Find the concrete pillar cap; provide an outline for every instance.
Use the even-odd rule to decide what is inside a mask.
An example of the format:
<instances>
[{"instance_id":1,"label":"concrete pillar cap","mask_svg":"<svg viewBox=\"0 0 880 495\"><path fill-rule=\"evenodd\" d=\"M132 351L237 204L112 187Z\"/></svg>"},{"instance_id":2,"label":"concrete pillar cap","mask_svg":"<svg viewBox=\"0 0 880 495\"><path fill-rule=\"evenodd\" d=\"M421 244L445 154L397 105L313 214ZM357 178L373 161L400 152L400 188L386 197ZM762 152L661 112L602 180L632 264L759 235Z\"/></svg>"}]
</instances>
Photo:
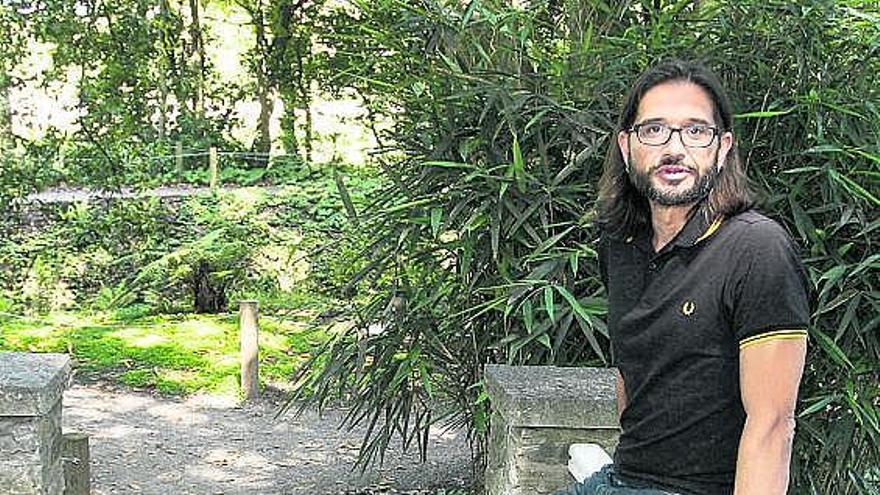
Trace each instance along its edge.
<instances>
[{"instance_id":1,"label":"concrete pillar cap","mask_svg":"<svg viewBox=\"0 0 880 495\"><path fill-rule=\"evenodd\" d=\"M616 409L616 376L614 368L581 368L573 367L486 365L484 369L484 382L493 409L501 415L510 426L527 427L553 427L583 429L618 429L618 421Z\"/></svg>"},{"instance_id":2,"label":"concrete pillar cap","mask_svg":"<svg viewBox=\"0 0 880 495\"><path fill-rule=\"evenodd\" d=\"M71 370L70 358L67 354L0 352L0 416L41 416L47 414L58 401L68 384Z\"/></svg>"}]
</instances>

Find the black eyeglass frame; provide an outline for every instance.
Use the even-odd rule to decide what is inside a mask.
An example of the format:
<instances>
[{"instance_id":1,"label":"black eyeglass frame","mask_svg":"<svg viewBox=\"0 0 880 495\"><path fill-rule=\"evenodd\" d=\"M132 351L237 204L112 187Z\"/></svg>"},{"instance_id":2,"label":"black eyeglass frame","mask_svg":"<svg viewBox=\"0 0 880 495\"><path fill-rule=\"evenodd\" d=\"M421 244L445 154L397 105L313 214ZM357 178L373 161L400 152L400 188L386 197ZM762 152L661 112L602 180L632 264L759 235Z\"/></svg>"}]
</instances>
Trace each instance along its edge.
<instances>
[{"instance_id":1,"label":"black eyeglass frame","mask_svg":"<svg viewBox=\"0 0 880 495\"><path fill-rule=\"evenodd\" d=\"M667 125L661 122L644 122L642 123L632 125L627 131L629 133L635 133L638 141L647 146L663 146L669 143L674 133L678 131L683 145L689 148L708 148L713 144L716 138L722 131L716 126L705 126L712 131L712 136L708 143L704 145L688 145L682 137L681 131L690 126L685 126L675 127ZM643 141L639 135L638 130L646 125L662 125L669 129L670 132L665 141L661 143L647 143Z\"/></svg>"}]
</instances>

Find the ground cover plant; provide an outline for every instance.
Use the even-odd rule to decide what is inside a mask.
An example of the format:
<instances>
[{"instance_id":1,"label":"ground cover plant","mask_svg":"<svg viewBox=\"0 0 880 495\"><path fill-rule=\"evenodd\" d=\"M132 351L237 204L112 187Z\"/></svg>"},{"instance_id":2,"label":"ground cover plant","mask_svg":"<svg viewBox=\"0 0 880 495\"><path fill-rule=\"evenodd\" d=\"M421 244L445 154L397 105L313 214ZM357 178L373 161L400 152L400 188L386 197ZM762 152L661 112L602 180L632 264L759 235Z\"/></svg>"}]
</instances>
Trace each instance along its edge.
<instances>
[{"instance_id":1,"label":"ground cover plant","mask_svg":"<svg viewBox=\"0 0 880 495\"><path fill-rule=\"evenodd\" d=\"M118 385L153 390L166 394L184 395L196 392L220 393L237 396L240 362L237 314L207 315L181 314L146 316L134 306L112 312L55 312L33 317L15 317L0 315L0 351L70 353L76 364L77 373L87 381L98 379ZM286 389L291 374L326 337L326 328L312 325L314 315L305 313L281 318L263 316L260 322L260 370L263 384L278 389Z\"/></svg>"}]
</instances>

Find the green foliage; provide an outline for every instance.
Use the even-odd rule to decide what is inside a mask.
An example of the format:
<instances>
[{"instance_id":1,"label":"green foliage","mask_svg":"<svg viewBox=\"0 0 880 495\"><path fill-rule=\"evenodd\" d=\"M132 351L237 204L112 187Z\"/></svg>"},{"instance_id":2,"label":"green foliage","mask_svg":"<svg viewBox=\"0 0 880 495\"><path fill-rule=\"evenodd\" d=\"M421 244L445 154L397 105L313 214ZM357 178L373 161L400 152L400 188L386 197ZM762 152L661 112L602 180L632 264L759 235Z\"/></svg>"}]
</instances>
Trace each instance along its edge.
<instances>
[{"instance_id":1,"label":"green foliage","mask_svg":"<svg viewBox=\"0 0 880 495\"><path fill-rule=\"evenodd\" d=\"M265 309L295 309L310 305L318 312L331 302L313 289L335 276L317 253L318 246L339 235L346 221L334 178L317 173L298 173L296 185L271 189L249 188L216 194L196 194L189 197L111 199L69 204L48 204L40 210L34 205L0 223L9 233L0 244L0 292L20 311L35 313L61 309L84 308L106 311L132 311L138 314L191 311L201 265L208 268L203 279L230 302L243 298L260 300ZM352 188L350 199L360 207L378 182L369 171L341 166Z\"/></svg>"},{"instance_id":2,"label":"green foliage","mask_svg":"<svg viewBox=\"0 0 880 495\"><path fill-rule=\"evenodd\" d=\"M487 406L480 384L482 365L491 362L526 364L602 364L606 355L605 302L595 263L593 217L596 183L624 93L643 68L666 57L698 58L718 70L741 112L736 127L750 176L765 193L763 209L787 226L805 248L805 261L817 295L811 330L813 344L802 392L795 452L794 492L806 494L870 493L880 464L878 406L879 361L876 239L880 170L880 87L874 82L880 66L880 13L875 2L623 2L619 3L532 1L518 7L496 1L472 1L464 10L455 2L435 0L414 2L358 2L337 14L331 43L335 51L336 88L358 90L375 114L393 122L380 141L388 151L382 168L390 184L349 228L347 241L332 250L349 282L337 285L342 294L356 294L348 308L357 325L331 339L314 362L334 364L302 369L303 396L319 404L344 393L356 401L348 420L370 424L361 461L381 455L395 432L425 448L427 427L444 418L485 431Z\"/></svg>"}]
</instances>

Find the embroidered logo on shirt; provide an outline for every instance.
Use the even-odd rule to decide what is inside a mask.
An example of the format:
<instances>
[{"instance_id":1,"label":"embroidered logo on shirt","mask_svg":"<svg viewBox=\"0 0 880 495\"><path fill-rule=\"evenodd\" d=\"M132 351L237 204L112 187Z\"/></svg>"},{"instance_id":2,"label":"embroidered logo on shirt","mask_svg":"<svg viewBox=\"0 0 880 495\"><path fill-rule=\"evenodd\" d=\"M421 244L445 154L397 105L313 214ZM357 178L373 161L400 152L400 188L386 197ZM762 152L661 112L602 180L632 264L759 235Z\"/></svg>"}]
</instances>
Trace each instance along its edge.
<instances>
[{"instance_id":1,"label":"embroidered logo on shirt","mask_svg":"<svg viewBox=\"0 0 880 495\"><path fill-rule=\"evenodd\" d=\"M681 308L681 312L686 316L690 316L694 313L695 309L695 304L694 302L690 300L686 300L683 304Z\"/></svg>"}]
</instances>

